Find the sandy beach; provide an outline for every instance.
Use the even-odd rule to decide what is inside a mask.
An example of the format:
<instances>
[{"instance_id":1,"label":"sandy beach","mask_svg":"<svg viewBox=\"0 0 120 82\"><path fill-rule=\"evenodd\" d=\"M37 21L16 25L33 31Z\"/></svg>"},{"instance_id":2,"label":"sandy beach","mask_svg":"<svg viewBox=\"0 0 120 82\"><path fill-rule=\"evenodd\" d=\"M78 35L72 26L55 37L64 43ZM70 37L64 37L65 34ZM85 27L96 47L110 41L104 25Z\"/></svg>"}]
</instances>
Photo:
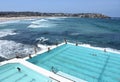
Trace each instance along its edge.
<instances>
[{"instance_id":1,"label":"sandy beach","mask_svg":"<svg viewBox=\"0 0 120 82\"><path fill-rule=\"evenodd\" d=\"M29 19L40 18L44 18L46 17L36 16L31 16L27 17L0 17L0 22L3 22L12 20L16 20L25 19Z\"/></svg>"}]
</instances>

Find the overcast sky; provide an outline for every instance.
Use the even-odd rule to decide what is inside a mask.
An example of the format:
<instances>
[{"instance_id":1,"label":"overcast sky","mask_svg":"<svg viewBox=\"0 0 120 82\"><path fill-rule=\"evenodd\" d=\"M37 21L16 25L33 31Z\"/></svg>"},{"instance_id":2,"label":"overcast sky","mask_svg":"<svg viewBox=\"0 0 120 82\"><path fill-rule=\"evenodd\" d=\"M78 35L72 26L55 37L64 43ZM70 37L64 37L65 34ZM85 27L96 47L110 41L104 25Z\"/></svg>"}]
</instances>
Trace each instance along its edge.
<instances>
[{"instance_id":1,"label":"overcast sky","mask_svg":"<svg viewBox=\"0 0 120 82\"><path fill-rule=\"evenodd\" d=\"M0 11L31 11L46 12L55 12L70 13L101 13L109 16L116 17L120 17L120 0L0 0Z\"/></svg>"}]
</instances>

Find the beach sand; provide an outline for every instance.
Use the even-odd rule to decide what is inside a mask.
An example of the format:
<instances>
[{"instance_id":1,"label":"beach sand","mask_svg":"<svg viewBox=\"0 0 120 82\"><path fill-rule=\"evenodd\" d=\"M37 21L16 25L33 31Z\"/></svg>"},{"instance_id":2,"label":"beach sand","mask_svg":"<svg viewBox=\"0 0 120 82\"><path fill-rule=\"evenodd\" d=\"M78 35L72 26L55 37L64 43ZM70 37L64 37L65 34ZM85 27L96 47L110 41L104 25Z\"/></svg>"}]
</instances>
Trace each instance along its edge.
<instances>
[{"instance_id":1,"label":"beach sand","mask_svg":"<svg viewBox=\"0 0 120 82\"><path fill-rule=\"evenodd\" d=\"M3 22L12 20L16 20L29 19L40 18L44 18L46 17L38 16L32 16L26 17L28 16L24 17L0 17L0 22Z\"/></svg>"}]
</instances>

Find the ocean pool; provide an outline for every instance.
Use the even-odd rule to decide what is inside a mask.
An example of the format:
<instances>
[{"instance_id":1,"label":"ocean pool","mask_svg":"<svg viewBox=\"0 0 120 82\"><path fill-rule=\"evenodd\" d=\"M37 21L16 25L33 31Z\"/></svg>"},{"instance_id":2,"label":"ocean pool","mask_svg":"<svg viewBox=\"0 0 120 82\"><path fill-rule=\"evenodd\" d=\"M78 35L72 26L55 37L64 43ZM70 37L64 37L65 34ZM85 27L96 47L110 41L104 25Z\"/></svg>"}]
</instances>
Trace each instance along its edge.
<instances>
[{"instance_id":1,"label":"ocean pool","mask_svg":"<svg viewBox=\"0 0 120 82\"><path fill-rule=\"evenodd\" d=\"M113 53L109 52L106 52L99 50L89 48L80 46L76 46L69 44L65 44L63 45L58 47L48 52L43 53L36 56L31 59L26 60L36 65L44 68L50 71L53 69L56 71L56 74L60 72L62 72L76 77L87 81L90 82L119 82L120 80L120 70L119 72L120 66L120 54Z\"/></svg>"},{"instance_id":2,"label":"ocean pool","mask_svg":"<svg viewBox=\"0 0 120 82\"><path fill-rule=\"evenodd\" d=\"M10 63L0 66L0 82L57 82L55 81L50 78L36 72L26 67L21 64L17 63ZM22 71L18 71L17 67L18 69L18 66L21 70Z\"/></svg>"}]
</instances>

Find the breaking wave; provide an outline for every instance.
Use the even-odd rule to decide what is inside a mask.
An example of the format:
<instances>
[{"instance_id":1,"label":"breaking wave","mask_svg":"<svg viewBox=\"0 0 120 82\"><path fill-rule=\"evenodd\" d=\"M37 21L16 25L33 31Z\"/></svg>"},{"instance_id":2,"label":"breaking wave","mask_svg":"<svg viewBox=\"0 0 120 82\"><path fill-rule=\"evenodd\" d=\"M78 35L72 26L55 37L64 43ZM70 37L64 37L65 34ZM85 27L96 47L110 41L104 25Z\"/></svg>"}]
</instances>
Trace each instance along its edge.
<instances>
[{"instance_id":1,"label":"breaking wave","mask_svg":"<svg viewBox=\"0 0 120 82\"><path fill-rule=\"evenodd\" d=\"M32 45L25 45L21 43L17 43L13 41L4 40L0 40L0 57L4 58L9 59L16 57L16 55L22 57L24 57L28 55L29 54L33 54L34 53L34 49ZM10 35L15 35L19 33L16 33L14 29L2 29L4 30L0 30L0 38Z\"/></svg>"},{"instance_id":2,"label":"breaking wave","mask_svg":"<svg viewBox=\"0 0 120 82\"><path fill-rule=\"evenodd\" d=\"M5 30L0 30L0 38L3 37L10 35L16 35L18 33L15 33L13 29L3 29Z\"/></svg>"},{"instance_id":3,"label":"breaking wave","mask_svg":"<svg viewBox=\"0 0 120 82\"><path fill-rule=\"evenodd\" d=\"M16 57L16 55L20 57L24 57L28 55L29 54L33 54L34 53L34 49L33 46L21 44L22 43L17 43L13 41L4 40L0 40L0 56L6 58L6 59L10 59Z\"/></svg>"},{"instance_id":4,"label":"breaking wave","mask_svg":"<svg viewBox=\"0 0 120 82\"><path fill-rule=\"evenodd\" d=\"M32 22L31 23L28 27L29 28L38 28L51 27L56 26L57 25L52 23L46 19L39 19L41 20L36 20Z\"/></svg>"},{"instance_id":5,"label":"breaking wave","mask_svg":"<svg viewBox=\"0 0 120 82\"><path fill-rule=\"evenodd\" d=\"M30 18L32 19L22 19L25 20L31 21L36 20L35 18Z\"/></svg>"},{"instance_id":6,"label":"breaking wave","mask_svg":"<svg viewBox=\"0 0 120 82\"><path fill-rule=\"evenodd\" d=\"M43 37L39 37L41 38L37 38L36 41L44 42L49 40L50 39Z\"/></svg>"},{"instance_id":7,"label":"breaking wave","mask_svg":"<svg viewBox=\"0 0 120 82\"><path fill-rule=\"evenodd\" d=\"M46 19L55 20L63 20L68 17L49 17Z\"/></svg>"},{"instance_id":8,"label":"breaking wave","mask_svg":"<svg viewBox=\"0 0 120 82\"><path fill-rule=\"evenodd\" d=\"M41 20L36 20L31 23L34 24L40 24L41 22L45 22L49 20L43 19L39 19Z\"/></svg>"}]
</instances>

